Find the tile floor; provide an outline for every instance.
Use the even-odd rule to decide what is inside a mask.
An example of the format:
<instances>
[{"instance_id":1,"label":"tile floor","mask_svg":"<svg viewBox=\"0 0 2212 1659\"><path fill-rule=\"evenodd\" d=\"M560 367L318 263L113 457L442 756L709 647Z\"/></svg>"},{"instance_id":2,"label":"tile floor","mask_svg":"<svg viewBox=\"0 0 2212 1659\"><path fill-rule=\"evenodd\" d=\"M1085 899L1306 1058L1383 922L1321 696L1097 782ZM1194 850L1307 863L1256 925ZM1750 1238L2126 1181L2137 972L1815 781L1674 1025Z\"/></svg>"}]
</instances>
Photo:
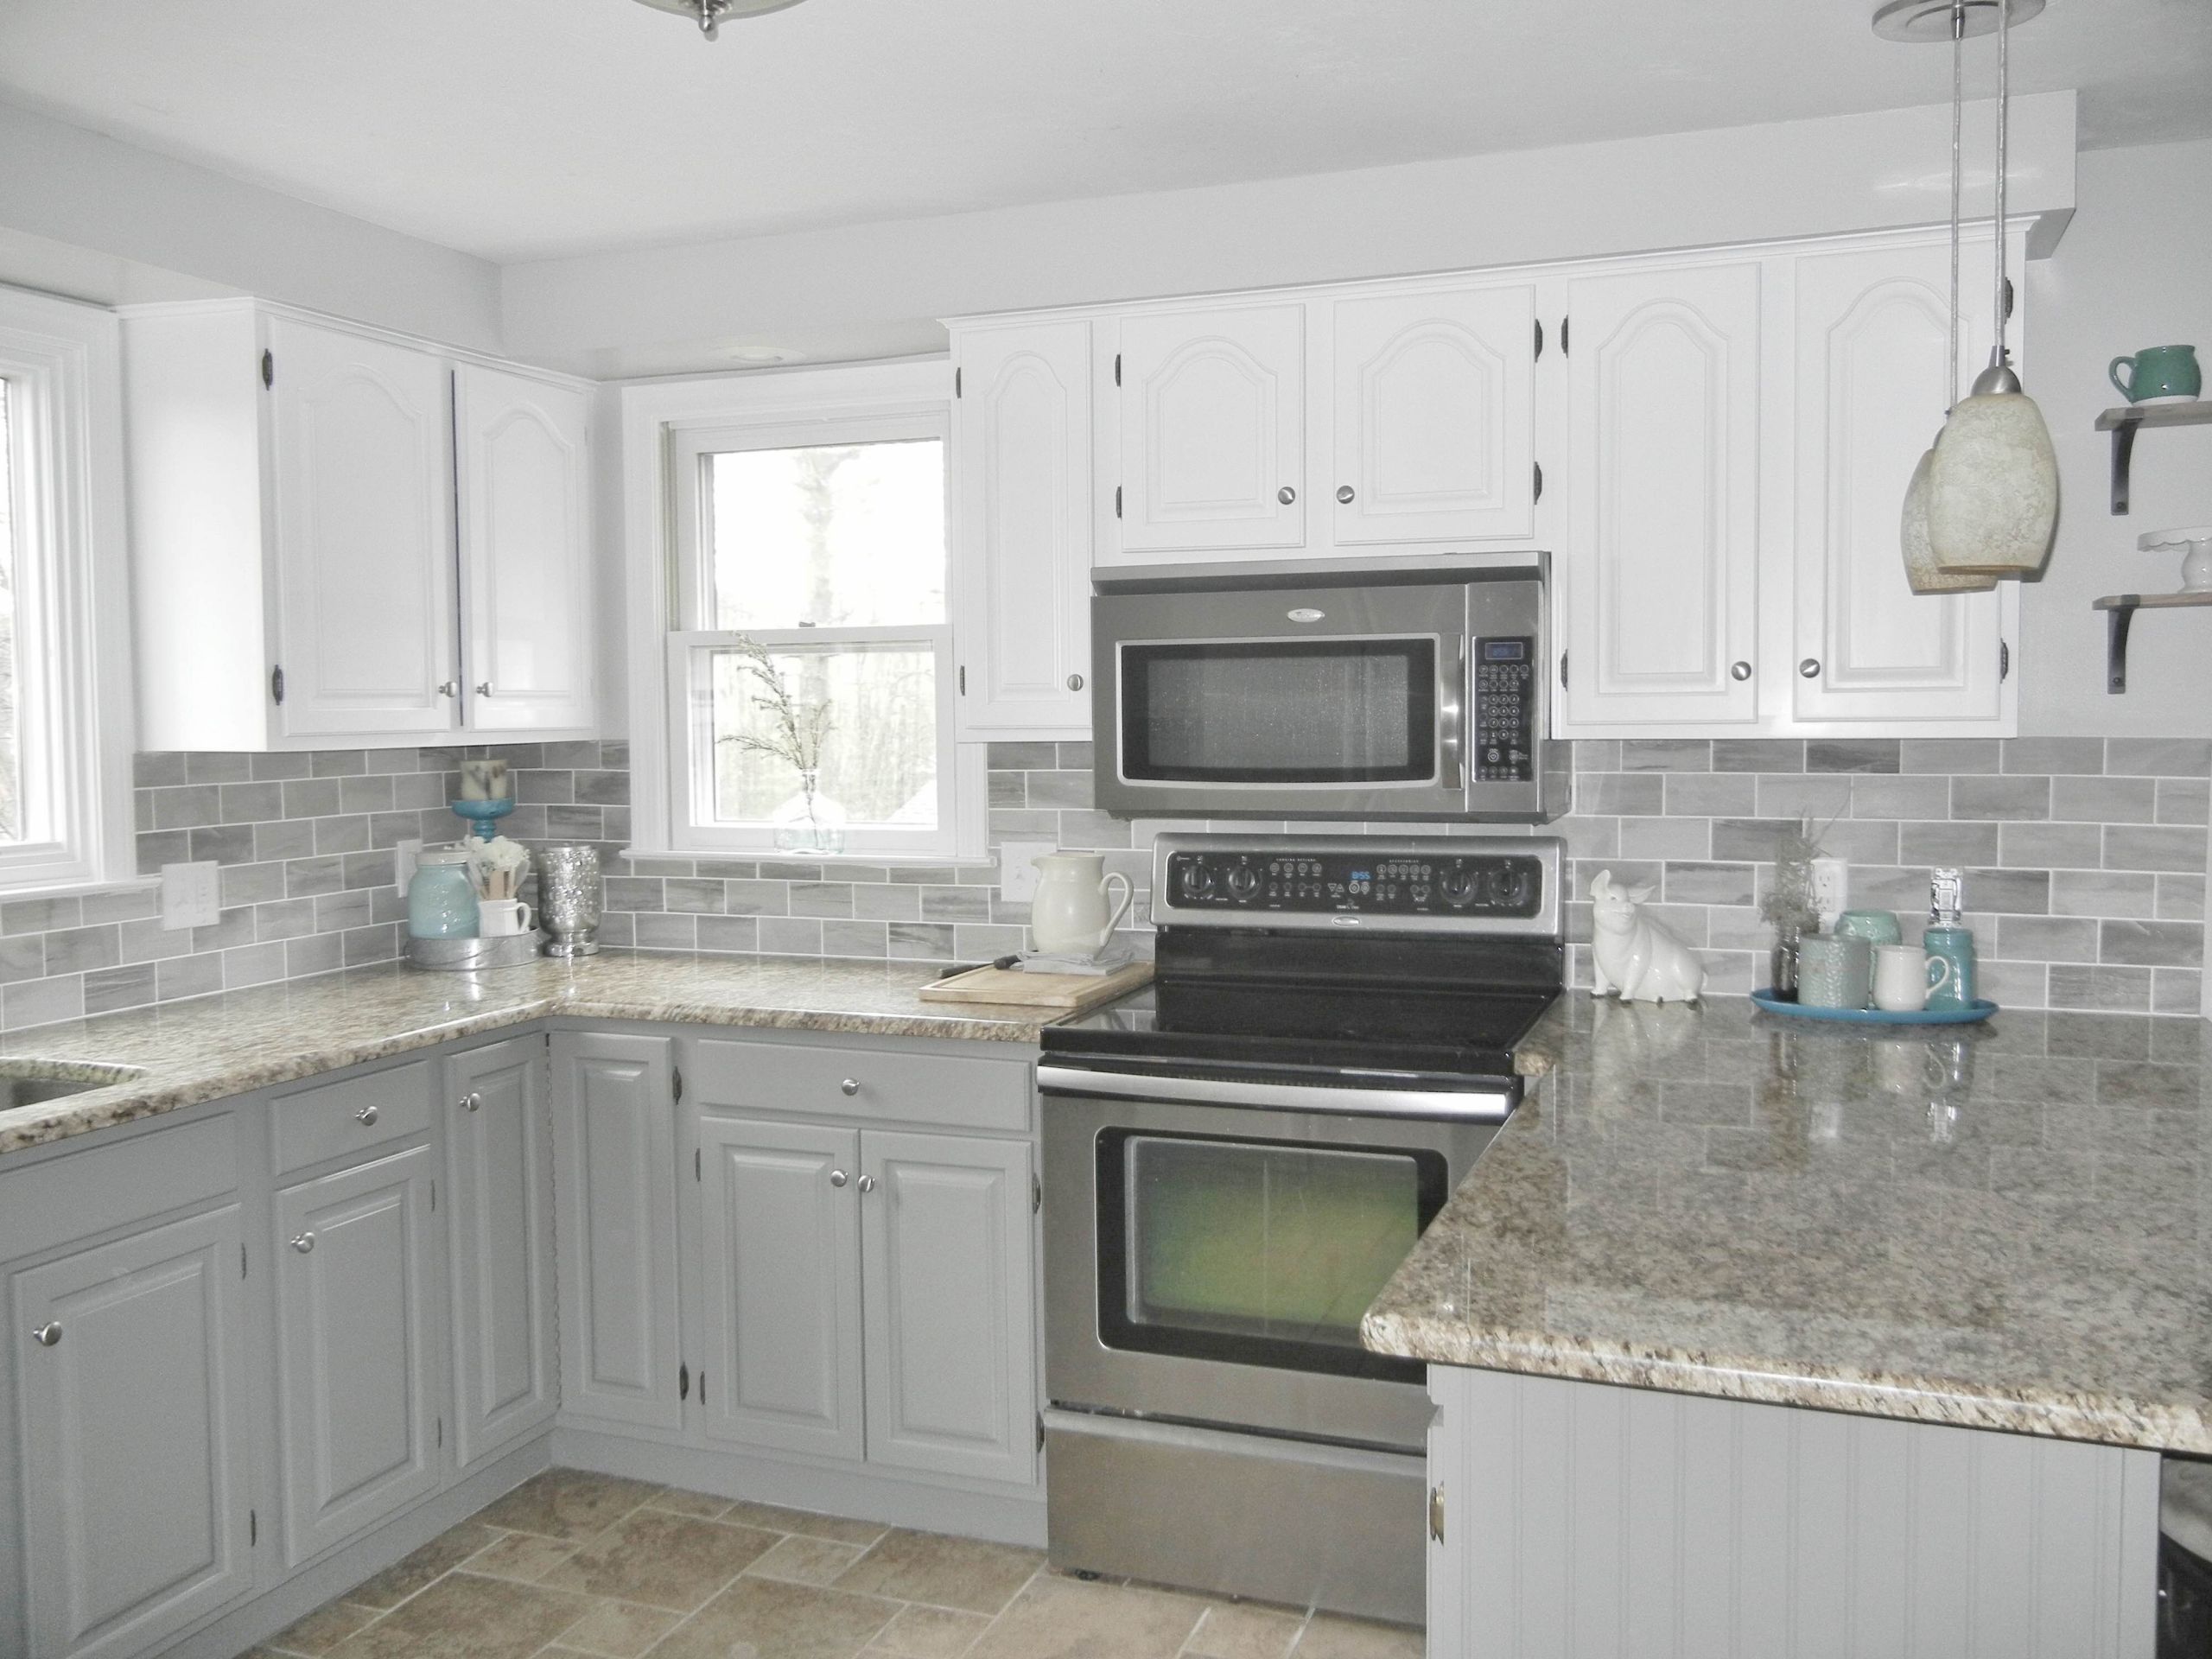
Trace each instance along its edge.
<instances>
[{"instance_id":1,"label":"tile floor","mask_svg":"<svg viewBox=\"0 0 2212 1659\"><path fill-rule=\"evenodd\" d=\"M556 1469L540 1476L267 1643L251 1659L1421 1659L1424 1643L1418 1630L1123 1583L1082 1581L1048 1568L1040 1552L715 1498L608 1477Z\"/></svg>"}]
</instances>

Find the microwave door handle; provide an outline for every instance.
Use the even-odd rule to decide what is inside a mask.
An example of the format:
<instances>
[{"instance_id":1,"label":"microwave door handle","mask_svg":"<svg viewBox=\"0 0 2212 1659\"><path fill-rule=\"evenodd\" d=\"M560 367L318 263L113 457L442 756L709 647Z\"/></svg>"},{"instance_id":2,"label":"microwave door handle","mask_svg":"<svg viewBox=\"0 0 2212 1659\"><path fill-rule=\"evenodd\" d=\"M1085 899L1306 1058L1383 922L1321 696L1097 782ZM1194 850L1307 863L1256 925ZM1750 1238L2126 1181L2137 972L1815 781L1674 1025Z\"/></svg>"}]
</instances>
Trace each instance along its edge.
<instances>
[{"instance_id":1,"label":"microwave door handle","mask_svg":"<svg viewBox=\"0 0 2212 1659\"><path fill-rule=\"evenodd\" d=\"M1446 643L1446 665L1440 670L1439 701L1440 787L1455 791L1464 789L1467 711L1466 707L1468 676L1467 641L1463 636Z\"/></svg>"}]
</instances>

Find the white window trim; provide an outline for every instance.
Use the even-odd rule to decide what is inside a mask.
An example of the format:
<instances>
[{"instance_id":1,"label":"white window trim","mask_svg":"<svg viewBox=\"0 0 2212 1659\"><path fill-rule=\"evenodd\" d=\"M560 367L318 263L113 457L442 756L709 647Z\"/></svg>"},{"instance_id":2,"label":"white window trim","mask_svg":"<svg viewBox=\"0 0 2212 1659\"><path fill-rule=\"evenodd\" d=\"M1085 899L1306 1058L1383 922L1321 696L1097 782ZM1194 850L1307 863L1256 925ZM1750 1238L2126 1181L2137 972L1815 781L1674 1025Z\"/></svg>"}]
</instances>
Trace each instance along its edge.
<instances>
[{"instance_id":1,"label":"white window trim","mask_svg":"<svg viewBox=\"0 0 2212 1659\"><path fill-rule=\"evenodd\" d=\"M129 882L135 878L131 776L134 726L124 480L118 321L111 310L0 286L0 376L10 381L17 604L18 695L26 840L0 847L0 893L14 897Z\"/></svg>"},{"instance_id":2,"label":"white window trim","mask_svg":"<svg viewBox=\"0 0 2212 1659\"><path fill-rule=\"evenodd\" d=\"M735 637L701 626L704 594L699 579L687 582L681 551L696 534L700 507L696 474L687 480L679 458L712 446L763 447L834 440L841 431L882 437L899 432L945 438L950 467L950 366L944 358L631 384L621 388L624 563L632 788L632 853L681 856L775 856L769 830L701 829L688 810L697 765L681 704L688 678L677 654ZM953 573L947 568L947 620L943 624L902 627L749 632L766 645L901 640L928 644L937 653L939 751L952 759L940 802L951 823L925 832L864 825L849 831L845 856L939 865L987 857L987 749L982 744L955 744L950 610Z\"/></svg>"}]
</instances>

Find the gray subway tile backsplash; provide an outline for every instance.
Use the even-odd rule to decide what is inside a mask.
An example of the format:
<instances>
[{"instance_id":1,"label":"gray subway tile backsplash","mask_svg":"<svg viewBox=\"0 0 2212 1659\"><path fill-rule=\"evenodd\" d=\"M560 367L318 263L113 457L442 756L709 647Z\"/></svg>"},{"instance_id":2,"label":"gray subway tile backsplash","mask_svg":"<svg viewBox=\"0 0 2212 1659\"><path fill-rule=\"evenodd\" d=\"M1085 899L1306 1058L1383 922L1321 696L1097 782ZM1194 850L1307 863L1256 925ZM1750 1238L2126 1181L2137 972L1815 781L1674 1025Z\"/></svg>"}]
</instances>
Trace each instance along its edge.
<instances>
[{"instance_id":1,"label":"gray subway tile backsplash","mask_svg":"<svg viewBox=\"0 0 2212 1659\"><path fill-rule=\"evenodd\" d=\"M1916 936L1933 865L1964 868L1985 994L2017 1007L2195 1012L2202 988L2211 743L2196 740L2048 738L2011 740L1626 740L1574 743L1574 810L1553 826L1570 849L1570 972L1587 983L1589 908L1579 897L1599 869L1656 886L1655 912L1704 953L1713 994L1741 993L1764 979L1770 931L1759 913L1780 830L1808 817L1828 852L1850 860L1853 903L1897 909ZM400 948L404 901L393 885L393 847L402 839L452 840L461 826L445 809L455 749L250 755L146 753L135 762L141 870L199 855L221 862L223 918L214 927L163 930L155 893L140 890L0 904L0 1024L10 1027L189 997L391 958ZM944 963L987 959L1022 946L1027 908L999 899L995 868L773 858L628 858L628 746L614 741L502 746L523 804L502 827L519 840L582 839L600 844L608 873L603 941L613 946ZM1148 950L1143 918L1154 823L1132 825L1090 806L1090 744L1037 741L990 744L990 839L1034 838L1103 851L1140 891L1131 940Z\"/></svg>"}]
</instances>

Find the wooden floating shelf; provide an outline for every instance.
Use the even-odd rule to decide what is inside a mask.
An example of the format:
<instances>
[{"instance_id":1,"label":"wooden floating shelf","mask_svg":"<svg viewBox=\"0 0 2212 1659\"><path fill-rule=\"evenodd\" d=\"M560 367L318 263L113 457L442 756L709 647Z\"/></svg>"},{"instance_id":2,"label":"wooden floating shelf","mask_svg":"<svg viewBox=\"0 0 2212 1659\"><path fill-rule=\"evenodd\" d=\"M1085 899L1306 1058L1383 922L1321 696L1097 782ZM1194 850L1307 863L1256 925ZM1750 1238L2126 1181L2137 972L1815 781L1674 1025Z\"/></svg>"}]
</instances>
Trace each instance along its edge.
<instances>
[{"instance_id":1,"label":"wooden floating shelf","mask_svg":"<svg viewBox=\"0 0 2212 1659\"><path fill-rule=\"evenodd\" d=\"M2112 432L2111 513L2122 517L2129 512L2129 479L2133 438L2138 429L2212 423L2212 400L2197 399L2187 401L2124 406L2105 410L2097 419L2094 429ZM2100 601L2100 607L2113 608Z\"/></svg>"},{"instance_id":2,"label":"wooden floating shelf","mask_svg":"<svg viewBox=\"0 0 2212 1659\"><path fill-rule=\"evenodd\" d=\"M2094 601L2093 608L2108 613L2107 694L2120 694L2126 691L2126 659L2128 638L2133 615L2138 609L2151 609L2212 607L2212 592L2185 592L2107 595ZM2212 410L2212 403L2191 405L2171 405L2167 408L2199 407Z\"/></svg>"}]
</instances>

